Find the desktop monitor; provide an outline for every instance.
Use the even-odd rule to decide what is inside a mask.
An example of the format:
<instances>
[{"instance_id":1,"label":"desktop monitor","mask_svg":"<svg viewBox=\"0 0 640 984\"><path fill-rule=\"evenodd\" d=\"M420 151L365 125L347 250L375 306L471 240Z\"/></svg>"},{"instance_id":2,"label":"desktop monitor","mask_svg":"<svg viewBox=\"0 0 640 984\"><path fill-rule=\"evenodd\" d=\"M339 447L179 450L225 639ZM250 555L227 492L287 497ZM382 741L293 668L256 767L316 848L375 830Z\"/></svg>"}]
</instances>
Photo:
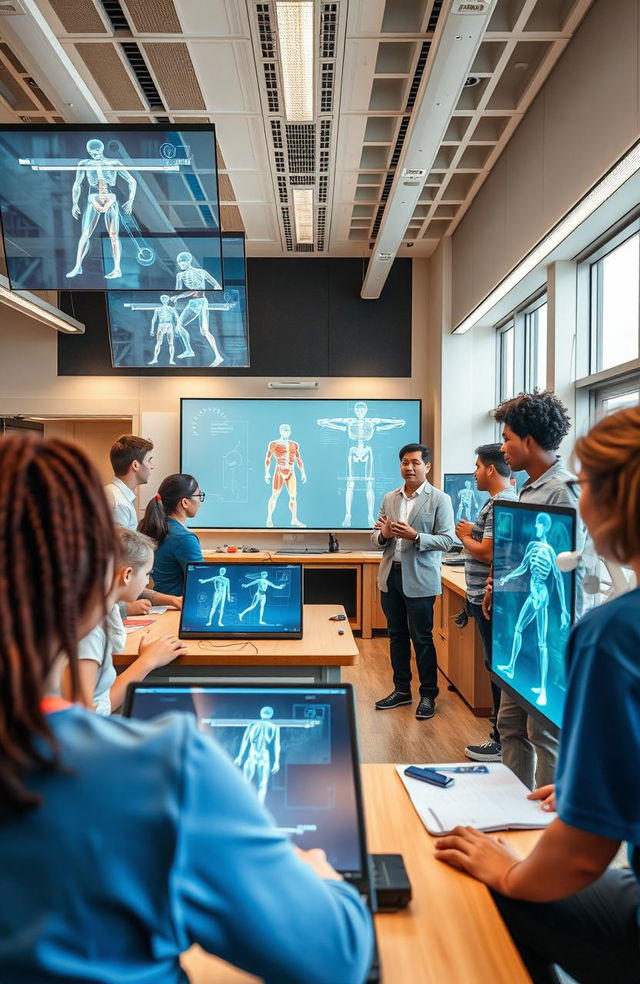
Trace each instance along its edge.
<instances>
[{"instance_id":1,"label":"desktop monitor","mask_svg":"<svg viewBox=\"0 0 640 984\"><path fill-rule=\"evenodd\" d=\"M350 881L363 888L368 876L368 870L353 697L353 692L349 684L318 685L248 684L159 684L149 680L129 686L123 715L140 719L151 719L172 710L194 715L199 730L215 738L242 772L273 817L277 827L303 849L321 847L326 851L329 862Z\"/></svg>"},{"instance_id":2,"label":"desktop monitor","mask_svg":"<svg viewBox=\"0 0 640 984\"><path fill-rule=\"evenodd\" d=\"M111 291L107 292L109 330L112 365L117 368L152 367L165 370L167 374L181 373L185 369L208 367L232 368L249 366L245 242L243 233L222 233L222 256L225 291L207 291L198 296L192 296L186 291Z\"/></svg>"},{"instance_id":3,"label":"desktop monitor","mask_svg":"<svg viewBox=\"0 0 640 984\"><path fill-rule=\"evenodd\" d=\"M0 210L8 275L12 289L196 291L223 289L215 129L211 124L108 124L40 125L0 124Z\"/></svg>"},{"instance_id":4,"label":"desktop monitor","mask_svg":"<svg viewBox=\"0 0 640 984\"><path fill-rule=\"evenodd\" d=\"M497 683L531 714L560 727L566 693L566 648L574 612L575 575L560 571L556 564L557 554L575 550L576 532L576 511L570 508L498 500L494 504L492 636L491 673Z\"/></svg>"},{"instance_id":5,"label":"desktop monitor","mask_svg":"<svg viewBox=\"0 0 640 984\"><path fill-rule=\"evenodd\" d=\"M374 525L384 494L401 484L398 452L403 445L420 441L421 404L419 400L309 399L185 399L181 400L181 471L194 475L207 496L196 518L188 524L193 527L225 529L306 528L320 530L369 529Z\"/></svg>"},{"instance_id":6,"label":"desktop monitor","mask_svg":"<svg viewBox=\"0 0 640 984\"><path fill-rule=\"evenodd\" d=\"M444 473L443 478L443 491L448 494L452 502L455 525L461 520L465 520L474 523L480 510L489 497L489 493L478 491L473 473ZM453 541L459 544L457 537Z\"/></svg>"},{"instance_id":7,"label":"desktop monitor","mask_svg":"<svg viewBox=\"0 0 640 984\"><path fill-rule=\"evenodd\" d=\"M190 563L186 566L182 609L180 620L179 637L193 639L301 639L303 632L303 585L301 564L215 562Z\"/></svg>"}]
</instances>

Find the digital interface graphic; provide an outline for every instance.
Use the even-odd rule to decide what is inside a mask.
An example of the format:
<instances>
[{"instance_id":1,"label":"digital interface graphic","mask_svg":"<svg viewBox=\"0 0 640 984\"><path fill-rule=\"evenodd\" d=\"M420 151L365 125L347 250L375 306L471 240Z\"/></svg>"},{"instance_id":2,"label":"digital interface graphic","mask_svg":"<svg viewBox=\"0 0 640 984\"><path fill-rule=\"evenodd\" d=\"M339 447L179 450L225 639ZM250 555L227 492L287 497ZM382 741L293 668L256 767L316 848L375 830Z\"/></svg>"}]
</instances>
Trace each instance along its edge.
<instances>
[{"instance_id":1,"label":"digital interface graphic","mask_svg":"<svg viewBox=\"0 0 640 984\"><path fill-rule=\"evenodd\" d=\"M181 637L263 637L276 635L291 638L300 637L302 633L302 567L296 564L243 564L234 562L227 565L215 563L188 564L185 573L185 583L180 628Z\"/></svg>"},{"instance_id":2,"label":"digital interface graphic","mask_svg":"<svg viewBox=\"0 0 640 984\"><path fill-rule=\"evenodd\" d=\"M181 404L181 470L195 476L207 496L192 525L201 528L259 529L264 528L366 529L374 526L384 494L401 484L398 452L403 445L420 441L420 400L280 400L182 399Z\"/></svg>"},{"instance_id":3,"label":"digital interface graphic","mask_svg":"<svg viewBox=\"0 0 640 984\"><path fill-rule=\"evenodd\" d=\"M13 289L74 290L175 290L177 271L183 274L184 288L197 290L194 269L207 272L207 290L223 290L215 135L214 126L184 126L178 130L156 125L121 126L99 125L0 126L0 210L9 280ZM191 264L181 264L180 256L192 256Z\"/></svg>"},{"instance_id":4,"label":"digital interface graphic","mask_svg":"<svg viewBox=\"0 0 640 984\"><path fill-rule=\"evenodd\" d=\"M505 682L525 704L542 714L557 726L561 726L566 689L566 648L574 612L574 573L561 573L556 564L557 554L575 549L575 511L547 506L527 506L521 503L495 501L494 506L493 610L491 670Z\"/></svg>"},{"instance_id":5,"label":"digital interface graphic","mask_svg":"<svg viewBox=\"0 0 640 984\"><path fill-rule=\"evenodd\" d=\"M209 367L245 367L249 365L249 356L244 236L224 233L222 237L222 252L225 289L221 292L195 289L187 290L178 270L173 290L169 292L116 291L107 293L112 361L114 367L156 367L180 373L183 369Z\"/></svg>"},{"instance_id":6,"label":"digital interface graphic","mask_svg":"<svg viewBox=\"0 0 640 984\"><path fill-rule=\"evenodd\" d=\"M191 687L185 686L157 687L136 685L130 716L140 719L149 719L170 711L188 712L196 717L199 730L213 737L224 749L273 816L277 827L303 849L321 847L326 851L329 862L341 872L356 875L363 869L362 846L357 805L348 694L345 688L283 687Z\"/></svg>"}]
</instances>

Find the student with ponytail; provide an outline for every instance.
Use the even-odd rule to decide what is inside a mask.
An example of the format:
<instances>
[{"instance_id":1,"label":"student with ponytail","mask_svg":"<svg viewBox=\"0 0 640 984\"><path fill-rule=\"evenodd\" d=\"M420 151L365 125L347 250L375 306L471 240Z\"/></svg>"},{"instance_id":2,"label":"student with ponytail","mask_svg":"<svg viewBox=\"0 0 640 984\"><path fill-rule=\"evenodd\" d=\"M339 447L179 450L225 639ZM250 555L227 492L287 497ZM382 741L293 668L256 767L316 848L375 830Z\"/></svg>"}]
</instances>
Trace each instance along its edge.
<instances>
[{"instance_id":1,"label":"student with ponytail","mask_svg":"<svg viewBox=\"0 0 640 984\"><path fill-rule=\"evenodd\" d=\"M152 574L155 590L172 595L182 595L184 572L187 563L202 561L203 557L198 537L186 527L186 521L195 517L205 496L200 490L196 480L192 475L178 473L166 477L161 483L157 494L149 501L143 518L138 527L139 531L155 540L158 545L155 556Z\"/></svg>"},{"instance_id":2,"label":"student with ponytail","mask_svg":"<svg viewBox=\"0 0 640 984\"><path fill-rule=\"evenodd\" d=\"M319 850L296 853L285 836L276 830L249 783L210 737L199 733L190 714L168 714L149 723L102 716L63 701L55 691L61 661L67 658L73 688L78 685L77 644L102 619L116 561L114 528L98 474L82 450L64 441L9 437L0 441L0 981L10 984L59 984L144 980L146 984L177 984L185 979L178 956L194 943L261 978L281 984L317 984L329 980L360 984L366 974L372 943L370 919L357 893L340 879Z\"/></svg>"}]
</instances>

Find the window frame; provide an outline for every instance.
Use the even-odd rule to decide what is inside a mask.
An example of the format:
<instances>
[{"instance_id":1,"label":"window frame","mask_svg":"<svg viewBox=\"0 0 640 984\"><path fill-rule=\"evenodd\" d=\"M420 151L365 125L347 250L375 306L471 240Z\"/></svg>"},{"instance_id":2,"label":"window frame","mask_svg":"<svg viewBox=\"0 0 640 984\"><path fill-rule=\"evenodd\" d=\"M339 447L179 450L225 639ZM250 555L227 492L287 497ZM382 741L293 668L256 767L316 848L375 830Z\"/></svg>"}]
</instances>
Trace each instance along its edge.
<instances>
[{"instance_id":1,"label":"window frame","mask_svg":"<svg viewBox=\"0 0 640 984\"><path fill-rule=\"evenodd\" d=\"M548 343L545 339L544 361L545 365L544 379L540 381L535 378L537 367L537 362L539 334L539 322L537 314L542 306L547 306L547 318L546 339L548 339L548 314L549 310L547 292L546 290L523 310L524 320L524 381L525 391L531 392L537 387L543 390L547 388L548 378Z\"/></svg>"},{"instance_id":2,"label":"window frame","mask_svg":"<svg viewBox=\"0 0 640 984\"><path fill-rule=\"evenodd\" d=\"M637 218L607 240L597 249L584 258L580 263L583 273L581 279L583 292L586 280L588 295L588 349L587 370L589 375L615 370L617 366L602 368L600 364L602 356L603 338L603 266L602 262L605 258L634 237L640 238L640 218ZM640 357L640 316L638 322L638 353ZM638 307L640 313L640 274L639 272Z\"/></svg>"}]
</instances>

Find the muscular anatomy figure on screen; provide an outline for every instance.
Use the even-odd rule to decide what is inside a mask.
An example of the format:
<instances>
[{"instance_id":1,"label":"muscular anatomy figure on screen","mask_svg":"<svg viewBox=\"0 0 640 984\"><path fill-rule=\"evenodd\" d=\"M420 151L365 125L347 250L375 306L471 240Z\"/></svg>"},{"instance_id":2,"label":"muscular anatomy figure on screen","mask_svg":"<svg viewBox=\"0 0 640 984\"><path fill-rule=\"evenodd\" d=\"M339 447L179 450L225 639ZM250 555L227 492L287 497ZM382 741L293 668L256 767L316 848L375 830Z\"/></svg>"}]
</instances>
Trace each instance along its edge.
<instances>
[{"instance_id":1,"label":"muscular anatomy figure on screen","mask_svg":"<svg viewBox=\"0 0 640 984\"><path fill-rule=\"evenodd\" d=\"M456 523L461 520L473 522L479 509L475 490L473 489L471 481L466 480L463 487L458 493L458 506L456 514Z\"/></svg>"},{"instance_id":2,"label":"muscular anatomy figure on screen","mask_svg":"<svg viewBox=\"0 0 640 984\"><path fill-rule=\"evenodd\" d=\"M208 621L206 625L211 626L217 610L218 616L218 625L223 626L223 618L226 602L230 600L230 579L226 576L226 567L220 567L218 575L205 579L199 579L199 584L205 584L213 582L214 587L213 591L212 604Z\"/></svg>"},{"instance_id":3,"label":"muscular anatomy figure on screen","mask_svg":"<svg viewBox=\"0 0 640 984\"><path fill-rule=\"evenodd\" d=\"M174 303L181 298L190 298L179 316L178 333L182 329L185 335L181 337L185 344L185 351L179 354L178 358L193 357L194 353L186 327L194 320L198 321L200 333L207 341L213 351L214 359L210 366L216 367L224 361L214 337L209 330L209 311L207 299L203 292L208 288L218 290L221 286L207 270L193 266L193 255L188 252L180 252L176 259L179 269L176 279L176 289L184 292L173 296L170 300Z\"/></svg>"},{"instance_id":4,"label":"muscular anatomy figure on screen","mask_svg":"<svg viewBox=\"0 0 640 984\"><path fill-rule=\"evenodd\" d=\"M78 243L75 267L66 274L69 279L82 274L82 263L88 251L91 237L101 216L103 215L110 242L114 265L112 271L105 275L105 279L115 279L121 277L120 208L127 215L131 214L137 186L136 180L119 160L105 158L103 141L91 138L86 145L90 158L79 161L72 191L72 214L75 219L82 219L81 235ZM128 198L121 207L114 190L119 177L128 185ZM89 187L84 213L79 205L85 176Z\"/></svg>"},{"instance_id":5,"label":"muscular anatomy figure on screen","mask_svg":"<svg viewBox=\"0 0 640 984\"><path fill-rule=\"evenodd\" d=\"M569 627L570 617L566 602L563 577L556 565L556 552L547 541L547 535L551 527L551 519L548 513L538 513L535 522L535 540L529 541L522 560L517 568L499 579L500 588L509 581L528 573L530 578L530 590L520 610L515 626L510 663L497 668L508 678L513 678L517 659L521 649L524 630L535 618L540 669L540 688L532 688L538 695L536 703L543 707L547 702L546 690L548 666L547 636L548 632L548 614L550 599L549 582L555 583L561 608L561 628Z\"/></svg>"},{"instance_id":6,"label":"muscular anatomy figure on screen","mask_svg":"<svg viewBox=\"0 0 640 984\"><path fill-rule=\"evenodd\" d=\"M240 750L233 763L238 767L242 766L245 778L251 783L257 772L257 792L260 802L265 802L270 774L278 773L280 766L280 726L272 722L274 711L271 706L263 706L260 711L260 720L247 725L242 738ZM273 749L273 761L270 755Z\"/></svg>"},{"instance_id":7,"label":"muscular anatomy figure on screen","mask_svg":"<svg viewBox=\"0 0 640 984\"><path fill-rule=\"evenodd\" d=\"M160 300L161 304L154 311L150 331L151 338L156 337L156 343L153 357L147 365L153 365L158 363L158 359L164 338L168 336L169 360L169 365L175 365L174 354L174 335L178 328L178 316L176 310L170 306L170 299L168 295L161 295Z\"/></svg>"},{"instance_id":8,"label":"muscular anatomy figure on screen","mask_svg":"<svg viewBox=\"0 0 640 984\"><path fill-rule=\"evenodd\" d=\"M242 588L253 588L254 591L250 605L238 615L241 622L245 615L257 607L259 607L259 620L258 624L263 625L269 624L263 620L266 598L268 586L277 590L283 590L286 585L284 583L277 585L267 579L267 571L262 571L257 575L248 575L248 580L242 583Z\"/></svg>"},{"instance_id":9,"label":"muscular anatomy figure on screen","mask_svg":"<svg viewBox=\"0 0 640 984\"><path fill-rule=\"evenodd\" d=\"M306 526L297 517L297 481L294 467L298 466L302 483L306 483L307 479L298 443L290 440L291 428L290 424L281 424L279 428L279 438L268 443L265 461L265 483L272 483L272 491L268 503L266 526L273 527L273 513L283 486L287 489L292 526L301 527ZM275 468L271 479L270 469L272 457L275 461Z\"/></svg>"},{"instance_id":10,"label":"muscular anatomy figure on screen","mask_svg":"<svg viewBox=\"0 0 640 984\"><path fill-rule=\"evenodd\" d=\"M405 420L397 418L367 418L368 407L365 402L360 401L354 404L355 417L341 418L325 418L317 420L318 426L346 432L351 442L347 459L347 480L345 496L345 515L342 526L350 527L352 523L352 505L356 480L364 481L368 512L368 525L373 527L375 520L374 510L375 504L375 493L374 484L375 478L373 449L370 443L377 432L388 430L404 426ZM357 470L364 474L356 474Z\"/></svg>"}]
</instances>

